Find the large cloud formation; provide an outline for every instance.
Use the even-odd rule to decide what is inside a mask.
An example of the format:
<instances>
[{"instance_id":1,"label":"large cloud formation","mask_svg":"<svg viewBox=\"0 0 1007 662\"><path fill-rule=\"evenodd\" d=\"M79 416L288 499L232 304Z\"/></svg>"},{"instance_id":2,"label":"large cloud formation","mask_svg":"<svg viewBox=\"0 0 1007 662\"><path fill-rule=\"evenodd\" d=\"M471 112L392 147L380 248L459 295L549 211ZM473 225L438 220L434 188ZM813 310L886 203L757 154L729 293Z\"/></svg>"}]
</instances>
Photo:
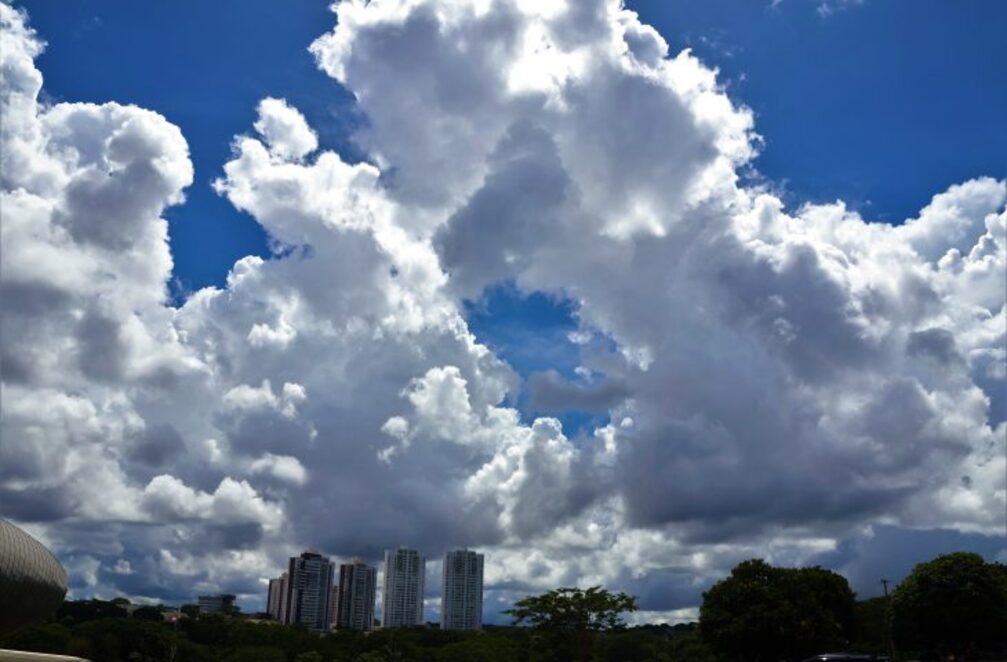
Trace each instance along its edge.
<instances>
[{"instance_id":1,"label":"large cloud formation","mask_svg":"<svg viewBox=\"0 0 1007 662\"><path fill-rule=\"evenodd\" d=\"M432 555L463 544L487 551L488 618L517 593L565 584L607 583L642 595L645 620L689 616L704 585L754 553L788 564L842 553L877 526L1005 535L1005 272L1007 183L983 177L949 187L912 219L896 226L872 222L838 203L787 209L771 189L742 184L737 172L758 154L751 112L730 100L711 71L686 50L672 56L662 36L617 2L392 1L338 3L337 26L310 46L321 68L353 92L368 124L354 138L370 162L350 163L319 145L303 114L281 99L262 99L252 133L238 137L215 190L262 225L277 248L274 257L239 259L222 288L205 288L173 308L166 288L173 269L163 209L183 202L193 172L182 133L156 112L118 104L42 103L35 59L43 47L23 14L2 3L2 439L0 493L5 513L45 539L73 571L75 593L185 600L200 590L231 590L253 606L284 557L311 545L340 556L377 557L382 547L408 542ZM504 281L574 302L581 364L571 380L554 371L531 376L532 399L552 407L607 411L609 424L574 436L552 417L527 421L513 405L522 379L468 330L461 303Z\"/></svg>"}]
</instances>

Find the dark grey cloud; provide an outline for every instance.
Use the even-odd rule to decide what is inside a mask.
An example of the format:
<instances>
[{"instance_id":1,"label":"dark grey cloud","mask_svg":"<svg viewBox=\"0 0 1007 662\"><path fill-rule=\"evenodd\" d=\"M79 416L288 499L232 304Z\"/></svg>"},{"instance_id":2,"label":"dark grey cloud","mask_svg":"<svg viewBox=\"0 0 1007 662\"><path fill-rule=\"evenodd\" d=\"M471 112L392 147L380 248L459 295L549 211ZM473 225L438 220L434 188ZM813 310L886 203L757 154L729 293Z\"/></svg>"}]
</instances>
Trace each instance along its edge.
<instances>
[{"instance_id":1,"label":"dark grey cloud","mask_svg":"<svg viewBox=\"0 0 1007 662\"><path fill-rule=\"evenodd\" d=\"M162 423L147 427L127 452L127 457L131 460L156 468L161 467L176 460L178 455L184 451L185 445L181 436L175 427L168 423Z\"/></svg>"},{"instance_id":2,"label":"dark grey cloud","mask_svg":"<svg viewBox=\"0 0 1007 662\"><path fill-rule=\"evenodd\" d=\"M911 333L908 340L906 349L910 356L920 356L929 357L938 362L945 365L962 360L956 348L953 334L942 328L931 328Z\"/></svg>"},{"instance_id":3,"label":"dark grey cloud","mask_svg":"<svg viewBox=\"0 0 1007 662\"><path fill-rule=\"evenodd\" d=\"M626 384L615 380L602 379L596 382L586 383L571 382L563 378L557 371L534 372L529 378L527 383L528 395L528 406L531 410L546 413L560 413L572 411L599 412L606 412L622 403L632 392Z\"/></svg>"},{"instance_id":4,"label":"dark grey cloud","mask_svg":"<svg viewBox=\"0 0 1007 662\"><path fill-rule=\"evenodd\" d=\"M22 522L53 522L61 520L73 514L79 505L76 501L72 492L64 487L57 486L34 490L0 489L0 503L5 517Z\"/></svg>"},{"instance_id":5,"label":"dark grey cloud","mask_svg":"<svg viewBox=\"0 0 1007 662\"><path fill-rule=\"evenodd\" d=\"M930 560L938 555L964 550L979 553L989 561L1003 561L1007 552L1007 534L988 536L947 529L915 530L883 525L873 527L868 533L849 537L841 541L836 549L812 558L811 562L836 569L845 575L861 599L883 595L882 578L897 582L906 576L916 564Z\"/></svg>"},{"instance_id":6,"label":"dark grey cloud","mask_svg":"<svg viewBox=\"0 0 1007 662\"><path fill-rule=\"evenodd\" d=\"M549 133L526 120L511 125L488 159L489 171L482 186L448 221L435 235L434 244L445 268L455 281L464 285L460 295L474 297L488 284L508 279L527 266L529 258L539 244L557 231L563 205L570 192L571 183L561 163L556 145Z\"/></svg>"}]
</instances>

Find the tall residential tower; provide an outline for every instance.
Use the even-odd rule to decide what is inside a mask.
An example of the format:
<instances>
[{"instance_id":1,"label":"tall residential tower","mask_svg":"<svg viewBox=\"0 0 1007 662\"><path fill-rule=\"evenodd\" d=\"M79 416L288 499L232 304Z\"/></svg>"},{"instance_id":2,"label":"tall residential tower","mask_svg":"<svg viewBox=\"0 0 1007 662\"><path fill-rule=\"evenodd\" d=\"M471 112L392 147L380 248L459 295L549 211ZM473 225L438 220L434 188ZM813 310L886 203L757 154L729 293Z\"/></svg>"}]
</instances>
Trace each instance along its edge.
<instances>
[{"instance_id":1,"label":"tall residential tower","mask_svg":"<svg viewBox=\"0 0 1007 662\"><path fill-rule=\"evenodd\" d=\"M292 557L289 561L281 607L283 623L293 625L303 625L312 630L322 631L330 629L330 597L334 576L334 564L327 558L316 552L308 551L297 557Z\"/></svg>"},{"instance_id":2,"label":"tall residential tower","mask_svg":"<svg viewBox=\"0 0 1007 662\"><path fill-rule=\"evenodd\" d=\"M369 631L373 628L377 570L359 560L355 560L351 563L340 565L336 623L337 628Z\"/></svg>"},{"instance_id":3,"label":"tall residential tower","mask_svg":"<svg viewBox=\"0 0 1007 662\"><path fill-rule=\"evenodd\" d=\"M288 574L285 572L279 577L269 580L267 596L267 613L273 618L281 622L285 622L285 604L288 582Z\"/></svg>"},{"instance_id":4,"label":"tall residential tower","mask_svg":"<svg viewBox=\"0 0 1007 662\"><path fill-rule=\"evenodd\" d=\"M400 547L394 550L386 550L384 560L383 596L382 601L382 627L405 627L423 624L423 602L425 579L425 559L416 550Z\"/></svg>"},{"instance_id":5,"label":"tall residential tower","mask_svg":"<svg viewBox=\"0 0 1007 662\"><path fill-rule=\"evenodd\" d=\"M480 630L482 623L482 604L484 555L465 549L448 552L445 556L443 565L442 584L441 628L445 630Z\"/></svg>"}]
</instances>

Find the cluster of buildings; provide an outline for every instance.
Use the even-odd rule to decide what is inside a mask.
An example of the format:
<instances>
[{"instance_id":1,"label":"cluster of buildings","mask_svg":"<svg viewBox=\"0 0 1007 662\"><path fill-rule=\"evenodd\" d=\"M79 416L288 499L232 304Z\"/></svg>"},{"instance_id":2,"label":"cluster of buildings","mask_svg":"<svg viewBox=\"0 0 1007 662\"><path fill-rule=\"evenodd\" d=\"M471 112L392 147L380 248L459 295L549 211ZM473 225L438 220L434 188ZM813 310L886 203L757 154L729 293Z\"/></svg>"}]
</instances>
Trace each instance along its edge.
<instances>
[{"instance_id":1,"label":"cluster of buildings","mask_svg":"<svg viewBox=\"0 0 1007 662\"><path fill-rule=\"evenodd\" d=\"M375 608L378 570L357 559L339 566L337 581L335 564L318 552L306 551L298 557L290 557L286 573L268 582L267 612L283 624L302 625L312 630L349 629L368 631L375 626ZM405 627L423 625L426 559L414 549L401 547L384 552L381 627ZM484 556L473 551L463 549L448 552L443 559L441 614L440 628L456 630L481 630Z\"/></svg>"},{"instance_id":2,"label":"cluster of buildings","mask_svg":"<svg viewBox=\"0 0 1007 662\"><path fill-rule=\"evenodd\" d=\"M236 596L232 594L217 594L215 595L202 595L198 596L198 605L200 613L220 613L218 614L230 613L234 608Z\"/></svg>"}]
</instances>

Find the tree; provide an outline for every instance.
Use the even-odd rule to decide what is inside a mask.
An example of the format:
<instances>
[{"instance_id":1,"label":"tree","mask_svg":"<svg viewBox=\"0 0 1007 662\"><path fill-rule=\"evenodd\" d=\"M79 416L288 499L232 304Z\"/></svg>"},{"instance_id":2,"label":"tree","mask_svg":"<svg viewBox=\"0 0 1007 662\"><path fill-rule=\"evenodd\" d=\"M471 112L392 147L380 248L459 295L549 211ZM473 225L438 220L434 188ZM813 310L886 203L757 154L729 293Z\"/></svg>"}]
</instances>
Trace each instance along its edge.
<instances>
[{"instance_id":1,"label":"tree","mask_svg":"<svg viewBox=\"0 0 1007 662\"><path fill-rule=\"evenodd\" d=\"M522 647L518 642L506 638L484 635L473 637L443 646L437 651L436 658L439 662L516 662L522 659Z\"/></svg>"},{"instance_id":2,"label":"tree","mask_svg":"<svg viewBox=\"0 0 1007 662\"><path fill-rule=\"evenodd\" d=\"M918 564L892 595L892 614L894 635L901 648L955 655L955 659L965 659L976 652L1007 643L1007 567L997 563L986 563L979 554L959 552L939 556L931 561Z\"/></svg>"},{"instance_id":3,"label":"tree","mask_svg":"<svg viewBox=\"0 0 1007 662\"><path fill-rule=\"evenodd\" d=\"M0 639L0 649L6 648L29 651L59 654L64 653L71 637L71 629L65 625L57 623L48 623L18 630Z\"/></svg>"},{"instance_id":4,"label":"tree","mask_svg":"<svg viewBox=\"0 0 1007 662\"><path fill-rule=\"evenodd\" d=\"M82 622L106 618L120 618L125 617L129 614L121 605L114 602L93 599L89 600L70 601L64 602L57 611L56 619L71 625Z\"/></svg>"},{"instance_id":5,"label":"tree","mask_svg":"<svg viewBox=\"0 0 1007 662\"><path fill-rule=\"evenodd\" d=\"M270 646L241 646L234 650L234 652L222 659L226 662L286 662L287 657L283 650L279 648Z\"/></svg>"},{"instance_id":6,"label":"tree","mask_svg":"<svg viewBox=\"0 0 1007 662\"><path fill-rule=\"evenodd\" d=\"M538 596L529 596L515 603L513 608L503 612L514 617L516 624L526 623L549 634L555 651L560 653L572 643L576 650L577 659L590 660L595 634L623 627L622 613L635 611L638 607L635 597L622 593L612 593L598 586L586 589L574 588L562 588L553 590Z\"/></svg>"},{"instance_id":7,"label":"tree","mask_svg":"<svg viewBox=\"0 0 1007 662\"><path fill-rule=\"evenodd\" d=\"M701 635L710 647L728 659L754 662L781 659L799 658L846 645L852 634L855 618L855 597L844 577L823 568L774 568L760 559L742 562L732 570L730 576L716 583L704 594L700 614Z\"/></svg>"},{"instance_id":8,"label":"tree","mask_svg":"<svg viewBox=\"0 0 1007 662\"><path fill-rule=\"evenodd\" d=\"M162 623L139 620L130 617L122 619L105 619L84 623L74 629L74 633L84 638L90 643L87 658L95 660L169 660L170 652L177 639L173 632ZM85 649L74 653L79 654L85 653Z\"/></svg>"},{"instance_id":9,"label":"tree","mask_svg":"<svg viewBox=\"0 0 1007 662\"><path fill-rule=\"evenodd\" d=\"M294 658L294 662L324 662L322 655L316 651L307 651L299 654Z\"/></svg>"},{"instance_id":10,"label":"tree","mask_svg":"<svg viewBox=\"0 0 1007 662\"><path fill-rule=\"evenodd\" d=\"M876 597L857 602L854 632L854 641L853 648L862 652L878 654L885 654L888 650L889 600L884 597Z\"/></svg>"},{"instance_id":11,"label":"tree","mask_svg":"<svg viewBox=\"0 0 1007 662\"><path fill-rule=\"evenodd\" d=\"M355 658L355 662L386 662L384 656L379 653L375 651L369 651L362 654Z\"/></svg>"},{"instance_id":12,"label":"tree","mask_svg":"<svg viewBox=\"0 0 1007 662\"><path fill-rule=\"evenodd\" d=\"M162 622L164 619L161 609L159 607L149 606L142 606L133 611L132 618L142 620L157 622Z\"/></svg>"}]
</instances>

